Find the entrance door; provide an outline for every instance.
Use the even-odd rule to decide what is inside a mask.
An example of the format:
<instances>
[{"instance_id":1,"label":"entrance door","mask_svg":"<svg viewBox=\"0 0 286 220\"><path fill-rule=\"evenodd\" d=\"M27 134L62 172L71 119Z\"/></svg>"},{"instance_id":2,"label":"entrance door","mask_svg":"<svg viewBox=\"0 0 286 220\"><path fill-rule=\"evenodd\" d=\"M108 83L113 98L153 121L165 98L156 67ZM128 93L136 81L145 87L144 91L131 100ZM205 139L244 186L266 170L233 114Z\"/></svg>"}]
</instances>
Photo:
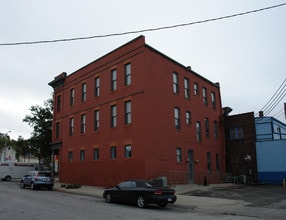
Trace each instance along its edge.
<instances>
[{"instance_id":1,"label":"entrance door","mask_svg":"<svg viewBox=\"0 0 286 220\"><path fill-rule=\"evenodd\" d=\"M188 152L188 158L189 174L189 180L192 185L194 182L194 167L193 154L193 150L189 149Z\"/></svg>"}]
</instances>

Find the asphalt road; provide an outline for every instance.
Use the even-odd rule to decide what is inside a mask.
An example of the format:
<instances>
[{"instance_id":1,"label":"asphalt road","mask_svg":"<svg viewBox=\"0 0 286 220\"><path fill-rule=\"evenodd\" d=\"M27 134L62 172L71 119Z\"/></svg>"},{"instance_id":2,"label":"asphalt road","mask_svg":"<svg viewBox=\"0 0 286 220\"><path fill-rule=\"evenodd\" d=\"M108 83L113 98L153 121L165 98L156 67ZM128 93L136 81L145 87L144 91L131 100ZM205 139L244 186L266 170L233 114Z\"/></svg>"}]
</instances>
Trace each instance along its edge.
<instances>
[{"instance_id":1,"label":"asphalt road","mask_svg":"<svg viewBox=\"0 0 286 220\"><path fill-rule=\"evenodd\" d=\"M162 219L166 220L167 219L171 220L190 219L194 220L199 219L207 219L218 220L231 219L248 220L257 219L256 217L246 216L232 216L226 214L197 212L192 209L186 209L176 206L176 204L164 208L160 208L157 206L151 206L145 209L140 209L134 206L115 204L111 204L105 203L103 199L97 197L80 195L56 191L40 190L21 189L18 182L0 182L0 219L18 220L19 219L50 219L57 220L86 219L122 219L126 220L141 219L152 219L157 220Z\"/></svg>"},{"instance_id":2,"label":"asphalt road","mask_svg":"<svg viewBox=\"0 0 286 220\"><path fill-rule=\"evenodd\" d=\"M196 190L185 193L185 195L200 196L218 198L234 199L241 200L245 201L249 203L248 207L269 207L274 208L285 209L286 213L286 191L283 187L279 186L259 185L233 185L233 186L222 188L213 188L212 190L208 191Z\"/></svg>"}]
</instances>

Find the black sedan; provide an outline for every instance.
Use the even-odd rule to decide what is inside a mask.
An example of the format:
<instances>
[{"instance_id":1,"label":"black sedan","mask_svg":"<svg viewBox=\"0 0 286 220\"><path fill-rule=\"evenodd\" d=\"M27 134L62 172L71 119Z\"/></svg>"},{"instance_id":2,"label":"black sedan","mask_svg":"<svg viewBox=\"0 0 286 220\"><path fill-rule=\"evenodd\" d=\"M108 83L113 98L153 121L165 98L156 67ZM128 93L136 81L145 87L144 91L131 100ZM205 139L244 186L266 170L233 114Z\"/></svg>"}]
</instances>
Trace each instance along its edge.
<instances>
[{"instance_id":1,"label":"black sedan","mask_svg":"<svg viewBox=\"0 0 286 220\"><path fill-rule=\"evenodd\" d=\"M105 189L103 195L104 198L107 203L115 202L130 203L136 204L140 208L144 208L148 204L156 204L161 207L165 207L169 203L174 203L177 199L175 194L175 190L170 188L164 187L156 187L155 182L147 180L130 180L119 183L120 184L112 188Z\"/></svg>"}]
</instances>

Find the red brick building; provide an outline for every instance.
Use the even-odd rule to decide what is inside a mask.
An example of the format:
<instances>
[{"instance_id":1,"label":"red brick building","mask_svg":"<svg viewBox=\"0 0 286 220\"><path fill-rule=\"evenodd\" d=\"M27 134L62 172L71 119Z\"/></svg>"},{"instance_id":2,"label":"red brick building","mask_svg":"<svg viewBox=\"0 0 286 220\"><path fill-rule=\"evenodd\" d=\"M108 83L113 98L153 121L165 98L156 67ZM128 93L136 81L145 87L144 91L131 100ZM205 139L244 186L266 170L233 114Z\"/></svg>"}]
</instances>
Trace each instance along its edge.
<instances>
[{"instance_id":1,"label":"red brick building","mask_svg":"<svg viewBox=\"0 0 286 220\"><path fill-rule=\"evenodd\" d=\"M59 157L59 177L62 182L104 186L112 185L129 178L154 178L160 176L167 176L170 183L192 182L201 184L207 176L208 183L220 180L221 175L224 171L224 139L222 119L222 111L219 84L210 81L153 48L145 43L145 36L140 36L69 75L62 73L48 84L54 88L54 116L52 148Z\"/></svg>"}]
</instances>

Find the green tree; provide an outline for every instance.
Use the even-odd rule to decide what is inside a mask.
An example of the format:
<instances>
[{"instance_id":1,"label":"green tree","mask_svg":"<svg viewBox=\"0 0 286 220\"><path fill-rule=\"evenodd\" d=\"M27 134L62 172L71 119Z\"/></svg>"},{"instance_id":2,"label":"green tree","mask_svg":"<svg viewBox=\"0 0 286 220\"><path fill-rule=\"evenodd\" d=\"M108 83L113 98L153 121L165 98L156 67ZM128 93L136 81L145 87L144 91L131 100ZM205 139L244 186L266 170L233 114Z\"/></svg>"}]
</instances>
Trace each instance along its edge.
<instances>
[{"instance_id":1,"label":"green tree","mask_svg":"<svg viewBox=\"0 0 286 220\"><path fill-rule=\"evenodd\" d=\"M53 101L54 100L50 99L44 102L44 106L35 105L30 107L31 114L26 116L23 120L23 122L27 122L33 129L32 135L29 141L29 148L34 155L38 155L43 161L45 165L49 165L50 164L51 154L51 148L50 144L52 139L52 135L53 105Z\"/></svg>"},{"instance_id":2,"label":"green tree","mask_svg":"<svg viewBox=\"0 0 286 220\"><path fill-rule=\"evenodd\" d=\"M29 153L31 153L29 147L29 140L25 140L22 136L19 136L16 142L17 143L16 146L16 157L18 161L19 159L19 157L22 156L24 157L24 162L26 161L26 157L27 157Z\"/></svg>"}]
</instances>

